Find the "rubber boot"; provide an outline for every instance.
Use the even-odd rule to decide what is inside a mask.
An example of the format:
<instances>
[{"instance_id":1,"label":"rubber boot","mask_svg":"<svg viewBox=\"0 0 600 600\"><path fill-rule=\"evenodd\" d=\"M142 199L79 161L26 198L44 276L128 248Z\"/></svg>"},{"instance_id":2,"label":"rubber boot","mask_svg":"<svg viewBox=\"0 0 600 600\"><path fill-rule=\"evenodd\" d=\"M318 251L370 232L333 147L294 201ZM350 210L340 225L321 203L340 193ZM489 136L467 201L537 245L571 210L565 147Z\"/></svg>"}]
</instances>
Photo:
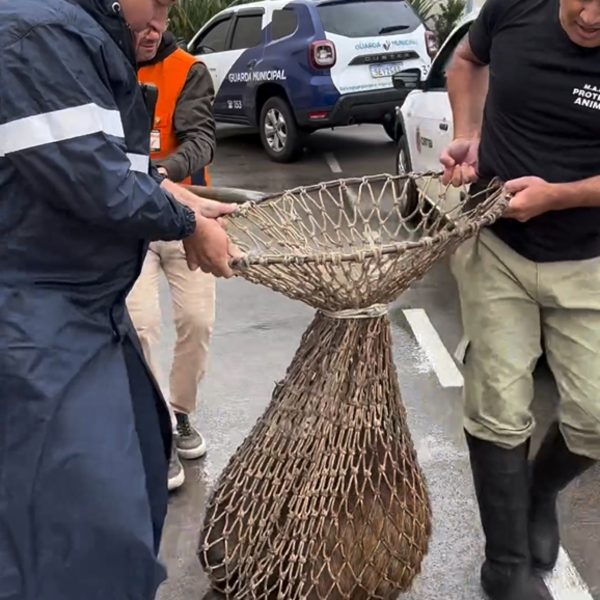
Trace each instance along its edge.
<instances>
[{"instance_id":1,"label":"rubber boot","mask_svg":"<svg viewBox=\"0 0 600 600\"><path fill-rule=\"evenodd\" d=\"M553 569L557 560L560 546L559 525L557 513L557 498L559 493L575 478L593 465L595 461L589 458L574 454L568 448L556 422L550 428L533 463L532 472L531 505L529 531L532 561L535 568L548 571Z\"/></svg>"},{"instance_id":2,"label":"rubber boot","mask_svg":"<svg viewBox=\"0 0 600 600\"><path fill-rule=\"evenodd\" d=\"M478 439L466 433L470 454L472 471L482 524L486 539L485 554L486 558L481 570L481 585L491 600L553 600L542 579L531 568L528 532L529 498L528 442L513 449L505 449L495 444Z\"/></svg>"}]
</instances>

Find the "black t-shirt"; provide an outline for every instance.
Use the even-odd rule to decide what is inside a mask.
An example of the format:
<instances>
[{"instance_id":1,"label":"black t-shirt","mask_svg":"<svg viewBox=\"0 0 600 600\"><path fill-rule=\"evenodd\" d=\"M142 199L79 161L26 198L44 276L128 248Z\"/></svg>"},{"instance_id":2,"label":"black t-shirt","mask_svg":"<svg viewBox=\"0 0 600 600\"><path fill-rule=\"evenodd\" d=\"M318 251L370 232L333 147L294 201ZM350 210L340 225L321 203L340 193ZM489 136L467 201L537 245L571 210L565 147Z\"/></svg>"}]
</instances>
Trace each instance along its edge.
<instances>
[{"instance_id":1,"label":"black t-shirt","mask_svg":"<svg viewBox=\"0 0 600 600\"><path fill-rule=\"evenodd\" d=\"M496 176L505 181L524 176L537 176L554 183L575 181L600 175L600 49L584 49L570 41L559 22L559 0L488 0L469 32L470 45L476 57L490 66L490 85L485 107L480 146L479 171L483 181ZM548 212L526 223L504 218L492 225L493 231L512 248L530 260L541 262L587 259L600 256L600 208L577 208Z\"/></svg>"}]
</instances>

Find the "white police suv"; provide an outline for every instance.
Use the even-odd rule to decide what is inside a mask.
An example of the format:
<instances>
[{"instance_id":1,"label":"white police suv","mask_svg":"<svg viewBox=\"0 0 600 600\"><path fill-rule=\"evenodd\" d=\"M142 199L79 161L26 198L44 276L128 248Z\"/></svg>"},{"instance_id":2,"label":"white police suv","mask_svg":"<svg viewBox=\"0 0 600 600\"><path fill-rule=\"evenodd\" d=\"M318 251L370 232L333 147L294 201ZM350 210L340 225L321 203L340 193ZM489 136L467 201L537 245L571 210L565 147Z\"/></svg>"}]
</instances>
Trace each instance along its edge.
<instances>
[{"instance_id":1,"label":"white police suv","mask_svg":"<svg viewBox=\"0 0 600 600\"><path fill-rule=\"evenodd\" d=\"M402 69L416 68L425 76L436 48L435 36L425 28L417 15L405 0L265 0L258 2L237 5L220 12L191 39L188 50L206 64L212 76L216 90L214 110L217 121L258 127L265 150L274 161L285 162L294 161L302 147L303 137L314 130L358 123L381 123L390 136L394 135L394 113L398 95L392 84L392 75Z\"/></svg>"}]
</instances>

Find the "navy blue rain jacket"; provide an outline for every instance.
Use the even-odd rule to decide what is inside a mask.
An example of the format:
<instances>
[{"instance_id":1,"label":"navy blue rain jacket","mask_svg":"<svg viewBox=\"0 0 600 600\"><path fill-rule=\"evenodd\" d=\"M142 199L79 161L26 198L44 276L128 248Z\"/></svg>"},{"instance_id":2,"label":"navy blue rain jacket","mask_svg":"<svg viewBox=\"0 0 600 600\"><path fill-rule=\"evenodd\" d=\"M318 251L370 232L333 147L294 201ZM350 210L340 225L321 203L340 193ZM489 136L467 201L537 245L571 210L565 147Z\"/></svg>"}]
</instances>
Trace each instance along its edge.
<instances>
[{"instance_id":1,"label":"navy blue rain jacket","mask_svg":"<svg viewBox=\"0 0 600 600\"><path fill-rule=\"evenodd\" d=\"M151 600L165 573L156 556L167 503L166 474L171 431L164 403L145 364L123 302L139 273L149 240L182 240L194 230L193 214L160 189L156 176L149 173L149 119L136 78L130 35L113 0L14 0L0 2L0 600Z\"/></svg>"}]
</instances>

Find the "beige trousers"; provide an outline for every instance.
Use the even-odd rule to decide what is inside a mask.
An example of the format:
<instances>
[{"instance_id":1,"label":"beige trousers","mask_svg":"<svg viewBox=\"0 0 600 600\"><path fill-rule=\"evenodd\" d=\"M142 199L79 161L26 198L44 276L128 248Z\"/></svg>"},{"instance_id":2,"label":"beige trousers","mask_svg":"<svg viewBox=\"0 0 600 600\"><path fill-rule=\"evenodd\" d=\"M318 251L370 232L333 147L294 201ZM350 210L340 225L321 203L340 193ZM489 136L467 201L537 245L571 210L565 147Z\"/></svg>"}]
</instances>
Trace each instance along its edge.
<instances>
[{"instance_id":1,"label":"beige trousers","mask_svg":"<svg viewBox=\"0 0 600 600\"><path fill-rule=\"evenodd\" d=\"M570 262L536 263L528 260L515 252L489 231L485 230L461 246L452 258L452 269L458 282L465 338L463 348L468 348L465 355L465 428L474 436L508 447L519 445L530 436L535 424L531 408L534 393L533 370L544 349L560 393L559 419L562 432L571 451L600 460L600 258Z\"/></svg>"},{"instance_id":2,"label":"beige trousers","mask_svg":"<svg viewBox=\"0 0 600 600\"><path fill-rule=\"evenodd\" d=\"M159 275L164 272L170 288L176 332L174 355L170 375L170 394L165 394L173 410L190 414L195 411L199 384L206 371L209 346L215 317L215 278L200 271L190 271L187 266L182 242L151 242L140 276L127 299L128 310L141 342L146 359L156 379L161 382L158 355L161 332L161 314L159 300Z\"/></svg>"}]
</instances>

